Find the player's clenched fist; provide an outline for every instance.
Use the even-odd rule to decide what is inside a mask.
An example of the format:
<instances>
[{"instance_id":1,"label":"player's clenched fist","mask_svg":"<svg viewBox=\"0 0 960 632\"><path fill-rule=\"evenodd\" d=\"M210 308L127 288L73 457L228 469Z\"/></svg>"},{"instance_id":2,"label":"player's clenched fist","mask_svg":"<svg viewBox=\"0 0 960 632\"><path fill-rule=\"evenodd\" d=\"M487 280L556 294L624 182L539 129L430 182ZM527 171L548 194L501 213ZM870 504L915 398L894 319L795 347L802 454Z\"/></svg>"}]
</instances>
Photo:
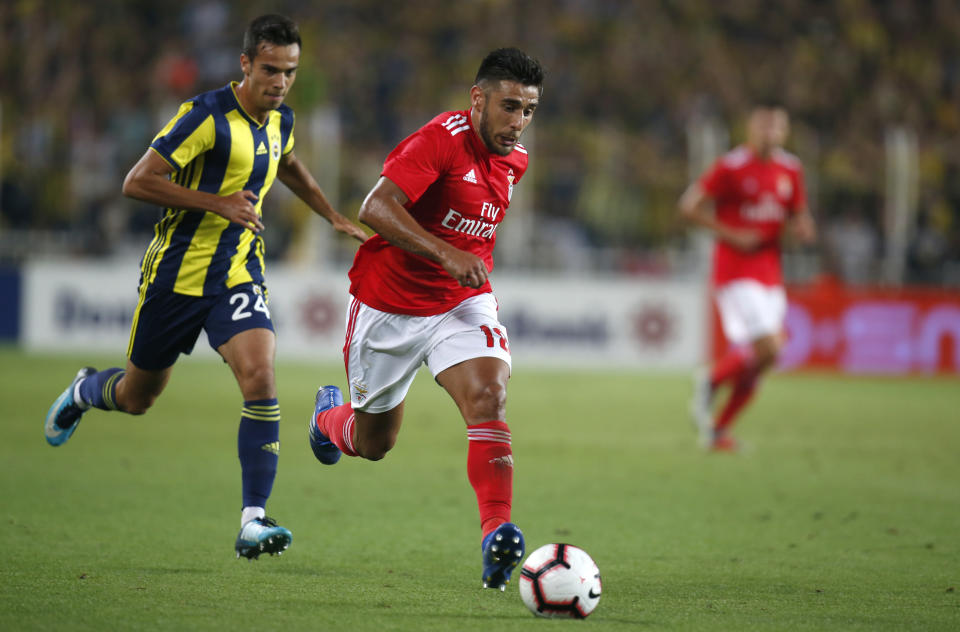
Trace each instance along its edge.
<instances>
[{"instance_id":1,"label":"player's clenched fist","mask_svg":"<svg viewBox=\"0 0 960 632\"><path fill-rule=\"evenodd\" d=\"M258 196L249 190L242 190L221 198L220 208L215 210L218 214L232 222L239 224L255 232L260 232L264 227L257 212L255 204L258 200Z\"/></svg>"},{"instance_id":2,"label":"player's clenched fist","mask_svg":"<svg viewBox=\"0 0 960 632\"><path fill-rule=\"evenodd\" d=\"M441 263L446 271L463 287L480 288L487 280L488 272L484 261L479 257L471 253L454 248L450 248L444 254Z\"/></svg>"}]
</instances>

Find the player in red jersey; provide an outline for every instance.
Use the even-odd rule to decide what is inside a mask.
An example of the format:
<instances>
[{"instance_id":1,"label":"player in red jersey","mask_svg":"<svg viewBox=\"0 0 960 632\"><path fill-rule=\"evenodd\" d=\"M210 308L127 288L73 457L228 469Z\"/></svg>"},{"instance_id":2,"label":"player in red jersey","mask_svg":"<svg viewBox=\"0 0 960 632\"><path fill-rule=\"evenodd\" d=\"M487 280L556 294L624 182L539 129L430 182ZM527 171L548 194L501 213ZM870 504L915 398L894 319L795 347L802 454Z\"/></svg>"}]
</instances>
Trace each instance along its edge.
<instances>
[{"instance_id":1,"label":"player in red jersey","mask_svg":"<svg viewBox=\"0 0 960 632\"><path fill-rule=\"evenodd\" d=\"M716 237L712 282L724 332L731 348L708 372L698 375L691 410L704 444L715 450L734 451L738 445L728 433L736 418L753 396L760 376L775 364L784 339L783 327L786 310L786 300L780 265L780 240L785 230L799 241L807 243L815 240L815 226L807 205L801 162L781 148L789 133L789 117L783 106L762 104L753 108L748 118L746 142L723 156L684 192L679 202L680 214L688 221L713 231ZM730 396L715 418L711 408L715 392L723 385L731 385Z\"/></svg>"},{"instance_id":2,"label":"player in red jersey","mask_svg":"<svg viewBox=\"0 0 960 632\"><path fill-rule=\"evenodd\" d=\"M513 472L510 430L505 420L507 383L511 368L507 331L497 318L497 304L488 280L497 228L508 208L514 188L527 170L528 154L518 139L532 119L542 93L543 69L537 61L515 48L493 50L482 62L470 92L470 109L442 113L399 144L388 156L380 178L361 206L359 218L377 232L359 250L349 274L351 295L344 352L350 396L346 405L337 386L320 387L310 425L310 443L319 461L333 465L342 453L379 461L394 445L401 427L405 397L419 367L425 362L438 384L452 396L468 428L468 478L476 493L481 519L484 586L503 589L524 551L523 533L510 521Z\"/></svg>"}]
</instances>

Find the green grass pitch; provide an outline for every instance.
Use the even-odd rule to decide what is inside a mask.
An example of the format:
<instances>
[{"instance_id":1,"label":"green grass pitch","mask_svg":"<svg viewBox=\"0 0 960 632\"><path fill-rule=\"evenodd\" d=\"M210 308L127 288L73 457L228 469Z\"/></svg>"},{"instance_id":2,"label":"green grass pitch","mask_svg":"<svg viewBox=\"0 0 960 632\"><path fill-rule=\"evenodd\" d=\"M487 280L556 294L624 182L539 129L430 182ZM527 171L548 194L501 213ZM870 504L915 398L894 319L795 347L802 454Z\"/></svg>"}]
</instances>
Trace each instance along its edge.
<instances>
[{"instance_id":1,"label":"green grass pitch","mask_svg":"<svg viewBox=\"0 0 960 632\"><path fill-rule=\"evenodd\" d=\"M515 578L505 593L481 590L478 519L473 493L466 479L466 437L453 403L423 372L408 397L405 424L396 448L380 463L345 458L333 468L316 463L306 441L306 422L318 384L344 382L342 366L280 363L277 372L283 414L280 468L268 512L295 533L288 553L251 562L233 557L240 507L236 433L241 399L227 367L207 360L182 357L164 396L143 418L91 410L70 442L56 449L45 444L41 426L48 406L84 362L106 367L121 360L119 354L90 358L30 355L6 347L0 350L0 489L2 525L0 563L0 630L472 630L491 631L581 629L640 630L960 630L960 385L956 379L847 378L819 375L773 375L737 429L752 450L742 455L708 455L698 450L685 410L690 384L686 375L614 372L577 374L515 367L508 407L516 464L514 519L526 533L528 550L555 540L578 544L596 558L605 592L595 613L583 623L534 619L519 600Z\"/></svg>"}]
</instances>

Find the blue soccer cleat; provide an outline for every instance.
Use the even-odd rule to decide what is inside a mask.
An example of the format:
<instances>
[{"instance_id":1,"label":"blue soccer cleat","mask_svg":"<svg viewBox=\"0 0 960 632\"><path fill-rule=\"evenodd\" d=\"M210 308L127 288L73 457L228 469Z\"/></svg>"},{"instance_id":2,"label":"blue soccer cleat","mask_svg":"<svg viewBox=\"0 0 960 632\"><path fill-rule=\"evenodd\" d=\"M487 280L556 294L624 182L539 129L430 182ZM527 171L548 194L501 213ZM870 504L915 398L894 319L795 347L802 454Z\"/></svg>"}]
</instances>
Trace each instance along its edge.
<instances>
[{"instance_id":1,"label":"blue soccer cleat","mask_svg":"<svg viewBox=\"0 0 960 632\"><path fill-rule=\"evenodd\" d=\"M288 529L277 525L276 521L265 516L260 518L255 518L247 522L240 531L237 537L235 545L237 558L244 557L250 559L257 559L261 553L266 553L279 555L290 546L292 539L292 534Z\"/></svg>"},{"instance_id":2,"label":"blue soccer cleat","mask_svg":"<svg viewBox=\"0 0 960 632\"><path fill-rule=\"evenodd\" d=\"M59 446L66 442L72 435L76 429L82 416L89 407L83 407L74 400L74 393L76 385L79 381L98 372L94 367L84 367L78 371L75 378L53 403L49 409L45 419L44 431L47 442L53 446Z\"/></svg>"},{"instance_id":3,"label":"blue soccer cleat","mask_svg":"<svg viewBox=\"0 0 960 632\"><path fill-rule=\"evenodd\" d=\"M320 388L317 393L315 401L315 408L309 424L309 442L317 460L326 465L332 465L338 462L343 452L319 429L316 420L320 413L340 405L344 403L340 389L336 386L328 385Z\"/></svg>"},{"instance_id":4,"label":"blue soccer cleat","mask_svg":"<svg viewBox=\"0 0 960 632\"><path fill-rule=\"evenodd\" d=\"M523 534L515 524L507 522L502 524L484 538L482 545L483 571L482 579L484 588L498 588L504 592L512 571L523 559L525 547Z\"/></svg>"}]
</instances>

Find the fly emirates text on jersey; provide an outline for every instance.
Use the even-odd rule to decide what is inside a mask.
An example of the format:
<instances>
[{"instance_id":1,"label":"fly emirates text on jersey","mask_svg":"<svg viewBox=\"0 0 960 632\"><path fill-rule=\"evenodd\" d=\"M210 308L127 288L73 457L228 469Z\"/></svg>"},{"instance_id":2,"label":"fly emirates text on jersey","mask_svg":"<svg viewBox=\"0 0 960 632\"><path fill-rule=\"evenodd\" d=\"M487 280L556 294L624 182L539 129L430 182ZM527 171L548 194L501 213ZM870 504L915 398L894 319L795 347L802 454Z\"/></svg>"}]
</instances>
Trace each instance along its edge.
<instances>
[{"instance_id":1,"label":"fly emirates text on jersey","mask_svg":"<svg viewBox=\"0 0 960 632\"><path fill-rule=\"evenodd\" d=\"M480 214L481 219L472 219L453 209L449 209L446 217L442 220L441 225L452 230L474 236L489 238L493 235L499 222L495 223L500 215L501 209L489 202L483 202ZM483 221L490 218L491 222Z\"/></svg>"}]
</instances>

